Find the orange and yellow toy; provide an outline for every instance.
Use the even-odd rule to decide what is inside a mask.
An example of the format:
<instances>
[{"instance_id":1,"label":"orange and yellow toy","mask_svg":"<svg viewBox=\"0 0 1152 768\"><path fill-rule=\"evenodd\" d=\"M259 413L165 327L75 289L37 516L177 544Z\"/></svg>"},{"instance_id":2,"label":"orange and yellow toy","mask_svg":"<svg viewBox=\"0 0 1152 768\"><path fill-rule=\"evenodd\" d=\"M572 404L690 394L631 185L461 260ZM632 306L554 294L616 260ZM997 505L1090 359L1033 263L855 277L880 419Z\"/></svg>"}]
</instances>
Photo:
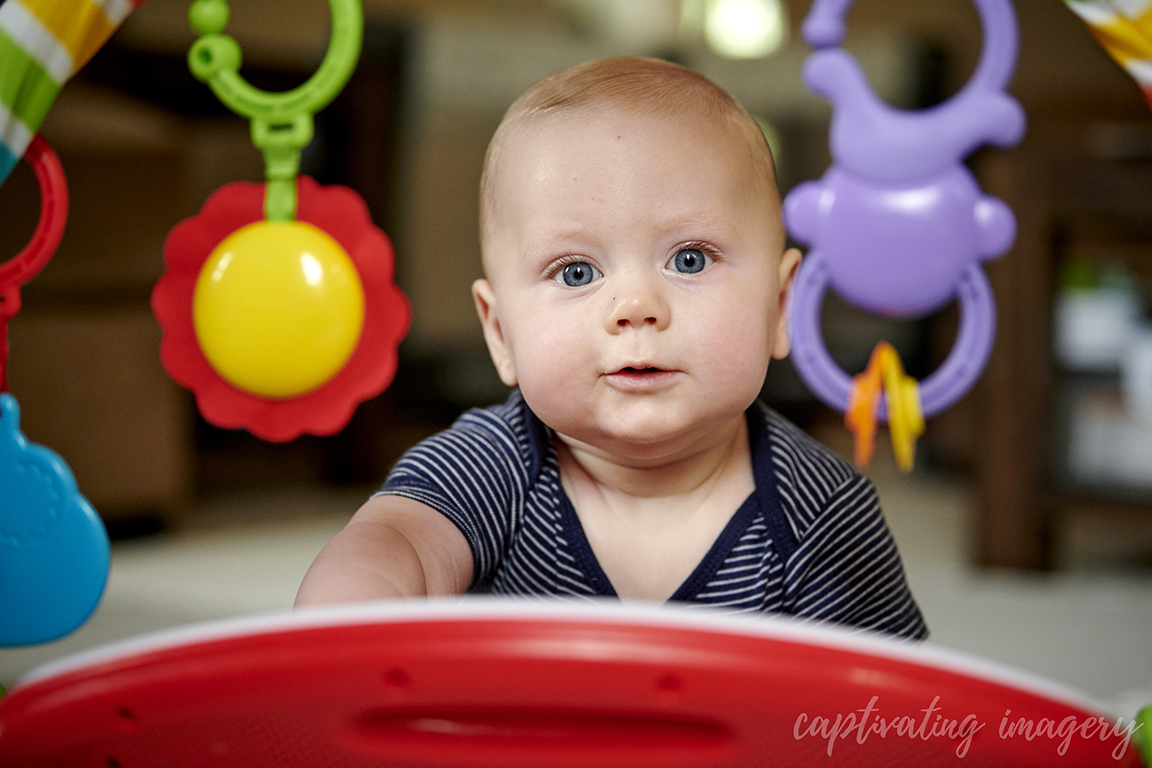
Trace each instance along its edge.
<instances>
[{"instance_id":1,"label":"orange and yellow toy","mask_svg":"<svg viewBox=\"0 0 1152 768\"><path fill-rule=\"evenodd\" d=\"M858 467L866 468L873 457L881 391L885 394L888 424L896 460L901 470L908 472L913 468L916 441L926 427L920 401L919 385L915 378L906 375L896 350L886 342L880 342L873 351L865 371L853 378L848 407L845 412L845 425L854 434L854 460Z\"/></svg>"},{"instance_id":2,"label":"orange and yellow toy","mask_svg":"<svg viewBox=\"0 0 1152 768\"><path fill-rule=\"evenodd\" d=\"M1115 61L1127 71L1140 88L1148 104L1152 108L1152 0L1065 0L1066 5L1088 25L1093 35Z\"/></svg>"}]
</instances>

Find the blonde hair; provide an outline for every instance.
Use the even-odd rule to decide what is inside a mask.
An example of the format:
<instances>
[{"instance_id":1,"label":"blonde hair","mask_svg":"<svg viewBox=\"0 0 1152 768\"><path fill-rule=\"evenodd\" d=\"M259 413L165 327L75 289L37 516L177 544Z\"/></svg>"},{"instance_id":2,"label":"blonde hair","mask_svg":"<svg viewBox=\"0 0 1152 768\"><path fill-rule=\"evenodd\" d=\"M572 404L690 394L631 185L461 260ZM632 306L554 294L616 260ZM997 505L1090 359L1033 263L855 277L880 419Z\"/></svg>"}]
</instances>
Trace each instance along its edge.
<instances>
[{"instance_id":1,"label":"blonde hair","mask_svg":"<svg viewBox=\"0 0 1152 768\"><path fill-rule=\"evenodd\" d=\"M738 101L726 91L699 73L663 60L638 57L612 57L583 63L549 75L528 89L508 108L487 149L480 184L479 217L481 245L485 262L488 258L486 245L489 225L495 214L495 178L500 158L519 130L535 121L548 116L598 108L618 108L649 116L686 117L726 124L744 137L752 165L765 181L778 215L779 201L771 152L759 126Z\"/></svg>"}]
</instances>

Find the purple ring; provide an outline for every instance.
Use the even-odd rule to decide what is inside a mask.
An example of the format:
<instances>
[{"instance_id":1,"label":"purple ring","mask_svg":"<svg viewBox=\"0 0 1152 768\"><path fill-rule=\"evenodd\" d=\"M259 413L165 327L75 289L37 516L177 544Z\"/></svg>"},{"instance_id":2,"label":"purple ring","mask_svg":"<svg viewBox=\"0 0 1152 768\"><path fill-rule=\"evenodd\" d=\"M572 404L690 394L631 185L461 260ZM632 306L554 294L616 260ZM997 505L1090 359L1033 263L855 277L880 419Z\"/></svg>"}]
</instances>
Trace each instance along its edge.
<instances>
[{"instance_id":1,"label":"purple ring","mask_svg":"<svg viewBox=\"0 0 1152 768\"><path fill-rule=\"evenodd\" d=\"M965 270L958 284L955 296L959 302L960 326L952 349L943 364L919 384L921 407L925 419L945 410L966 394L981 374L991 353L995 334L995 306L991 286L978 264L972 263ZM853 378L845 373L833 359L825 346L820 328L820 314L829 276L823 255L814 249L806 256L797 274L789 314L789 324L793 363L800 376L821 401L840 412L847 410ZM886 406L883 400L879 403L878 418L887 420Z\"/></svg>"}]
</instances>

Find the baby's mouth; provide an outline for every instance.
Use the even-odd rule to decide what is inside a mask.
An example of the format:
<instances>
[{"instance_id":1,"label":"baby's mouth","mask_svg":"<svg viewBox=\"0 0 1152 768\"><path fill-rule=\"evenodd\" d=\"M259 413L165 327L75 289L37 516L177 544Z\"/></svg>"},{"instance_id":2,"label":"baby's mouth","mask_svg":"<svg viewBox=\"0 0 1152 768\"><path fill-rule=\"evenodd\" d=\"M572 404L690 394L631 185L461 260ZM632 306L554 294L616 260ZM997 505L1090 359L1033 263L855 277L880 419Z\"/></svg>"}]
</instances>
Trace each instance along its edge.
<instances>
[{"instance_id":1,"label":"baby's mouth","mask_svg":"<svg viewBox=\"0 0 1152 768\"><path fill-rule=\"evenodd\" d=\"M676 372L658 367L645 365L625 366L607 375L607 379L616 388L626 391L633 391L637 392L661 390L672 383L676 377Z\"/></svg>"}]
</instances>

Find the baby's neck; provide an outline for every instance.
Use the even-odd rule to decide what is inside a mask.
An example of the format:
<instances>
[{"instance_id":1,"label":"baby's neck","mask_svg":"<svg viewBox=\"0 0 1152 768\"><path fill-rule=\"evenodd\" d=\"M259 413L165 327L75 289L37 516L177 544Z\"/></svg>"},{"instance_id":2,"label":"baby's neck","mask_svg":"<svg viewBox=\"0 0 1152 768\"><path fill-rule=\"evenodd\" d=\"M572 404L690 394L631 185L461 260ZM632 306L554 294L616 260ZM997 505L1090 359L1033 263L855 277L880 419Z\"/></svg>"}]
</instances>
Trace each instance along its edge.
<instances>
[{"instance_id":1,"label":"baby's neck","mask_svg":"<svg viewBox=\"0 0 1152 768\"><path fill-rule=\"evenodd\" d=\"M706 439L690 441L662 459L649 455L627 459L558 436L556 441L562 485L575 510L588 544L607 578L620 598L664 601L673 595L699 564L742 503L755 489L747 426L743 416L719 430L711 430Z\"/></svg>"},{"instance_id":2,"label":"baby's neck","mask_svg":"<svg viewBox=\"0 0 1152 768\"><path fill-rule=\"evenodd\" d=\"M638 458L623 456L556 434L556 443L562 474L568 482L596 486L604 495L640 499L664 498L690 495L727 482L733 474L747 474L750 467L750 451L746 417L742 414L737 418L667 455Z\"/></svg>"}]
</instances>

